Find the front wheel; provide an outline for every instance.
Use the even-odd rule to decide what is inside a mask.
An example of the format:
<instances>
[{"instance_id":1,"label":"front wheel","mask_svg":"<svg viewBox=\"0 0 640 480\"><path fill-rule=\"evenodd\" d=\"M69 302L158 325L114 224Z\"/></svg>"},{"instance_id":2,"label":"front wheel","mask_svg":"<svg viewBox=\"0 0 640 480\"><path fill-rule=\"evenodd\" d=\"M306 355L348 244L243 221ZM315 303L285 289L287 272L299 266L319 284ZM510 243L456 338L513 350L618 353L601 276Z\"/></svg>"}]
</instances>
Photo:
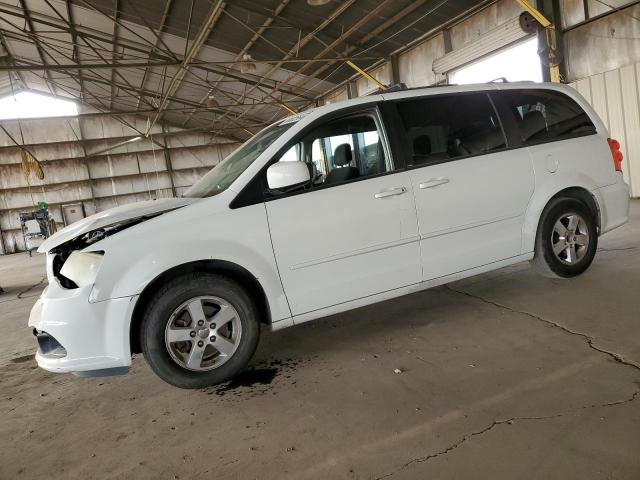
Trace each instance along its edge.
<instances>
[{"instance_id":1,"label":"front wheel","mask_svg":"<svg viewBox=\"0 0 640 480\"><path fill-rule=\"evenodd\" d=\"M596 253L598 238L596 220L586 206L581 202L572 198L558 198L551 201L543 212L537 234L533 264L545 276L569 278L581 274L590 266Z\"/></svg>"},{"instance_id":2,"label":"front wheel","mask_svg":"<svg viewBox=\"0 0 640 480\"><path fill-rule=\"evenodd\" d=\"M244 369L253 355L258 344L260 328L258 313L253 302L239 285L224 276L202 273L195 273L174 279L159 290L149 304L142 323L141 337L142 349L146 359L156 374L169 383L180 388L200 388L217 384L230 379Z\"/></svg>"}]
</instances>

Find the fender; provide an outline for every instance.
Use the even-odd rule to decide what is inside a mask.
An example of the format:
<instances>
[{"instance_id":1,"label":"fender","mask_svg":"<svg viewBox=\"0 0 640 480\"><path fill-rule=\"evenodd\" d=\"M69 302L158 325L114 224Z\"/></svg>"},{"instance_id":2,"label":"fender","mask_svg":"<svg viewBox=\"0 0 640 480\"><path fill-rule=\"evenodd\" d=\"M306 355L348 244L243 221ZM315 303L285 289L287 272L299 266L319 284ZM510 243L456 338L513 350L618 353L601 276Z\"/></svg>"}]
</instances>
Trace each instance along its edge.
<instances>
[{"instance_id":1,"label":"fender","mask_svg":"<svg viewBox=\"0 0 640 480\"><path fill-rule=\"evenodd\" d=\"M562 173L558 172L552 176L546 177L541 185L536 186L535 192L528 205L523 226L523 233L522 254L534 252L536 235L542 212L550 200L561 191L570 188L582 188L588 192L593 196L599 212L603 203L598 187L595 182L589 177L583 173L567 171Z\"/></svg>"},{"instance_id":2,"label":"fender","mask_svg":"<svg viewBox=\"0 0 640 480\"><path fill-rule=\"evenodd\" d=\"M239 265L252 274L259 282L267 296L272 322L292 317L282 286L274 258L264 204L259 204L234 210L214 208L215 197L184 208L179 211L147 221L93 244L91 250L105 250L105 255L90 297L90 302L99 302L109 299L139 295L149 283L167 270L187 263L204 260L220 260Z\"/></svg>"}]
</instances>

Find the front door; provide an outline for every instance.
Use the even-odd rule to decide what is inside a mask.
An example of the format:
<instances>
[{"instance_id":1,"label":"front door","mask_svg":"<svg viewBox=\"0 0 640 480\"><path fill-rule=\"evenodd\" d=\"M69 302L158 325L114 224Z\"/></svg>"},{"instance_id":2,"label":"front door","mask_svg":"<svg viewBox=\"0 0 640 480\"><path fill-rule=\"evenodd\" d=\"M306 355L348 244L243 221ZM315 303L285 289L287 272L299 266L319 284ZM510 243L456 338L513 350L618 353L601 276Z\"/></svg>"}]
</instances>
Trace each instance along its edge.
<instances>
[{"instance_id":1,"label":"front door","mask_svg":"<svg viewBox=\"0 0 640 480\"><path fill-rule=\"evenodd\" d=\"M509 148L500 120L488 95L483 92L453 95L437 95L398 102L397 107L404 129L409 159L411 182L415 194L421 243L421 260L424 280L433 279L517 256L521 253L524 214L534 189L534 175L530 156L526 148Z\"/></svg>"},{"instance_id":2,"label":"front door","mask_svg":"<svg viewBox=\"0 0 640 480\"><path fill-rule=\"evenodd\" d=\"M303 191L272 193L265 203L275 256L285 292L294 316L417 283L421 280L416 212L408 172L395 170L378 114L376 109L321 123L295 142L279 161L305 161L312 172L312 185Z\"/></svg>"}]
</instances>

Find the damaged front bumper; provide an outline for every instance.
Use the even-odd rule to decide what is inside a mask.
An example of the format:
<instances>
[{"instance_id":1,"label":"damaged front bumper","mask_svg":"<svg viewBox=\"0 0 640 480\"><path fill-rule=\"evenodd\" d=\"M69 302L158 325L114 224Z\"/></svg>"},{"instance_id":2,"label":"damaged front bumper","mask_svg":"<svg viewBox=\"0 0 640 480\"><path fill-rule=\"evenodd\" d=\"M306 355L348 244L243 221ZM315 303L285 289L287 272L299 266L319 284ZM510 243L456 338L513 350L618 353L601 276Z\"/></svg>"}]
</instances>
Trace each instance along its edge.
<instances>
[{"instance_id":1,"label":"damaged front bumper","mask_svg":"<svg viewBox=\"0 0 640 480\"><path fill-rule=\"evenodd\" d=\"M35 359L40 367L51 372L72 373L83 376L96 376L126 373L131 363L131 355L129 341L129 329L131 317L137 296L118 298L93 303L89 301L92 285L74 289L65 289L54 278L33 307L30 316L28 324L33 330L39 344Z\"/></svg>"}]
</instances>

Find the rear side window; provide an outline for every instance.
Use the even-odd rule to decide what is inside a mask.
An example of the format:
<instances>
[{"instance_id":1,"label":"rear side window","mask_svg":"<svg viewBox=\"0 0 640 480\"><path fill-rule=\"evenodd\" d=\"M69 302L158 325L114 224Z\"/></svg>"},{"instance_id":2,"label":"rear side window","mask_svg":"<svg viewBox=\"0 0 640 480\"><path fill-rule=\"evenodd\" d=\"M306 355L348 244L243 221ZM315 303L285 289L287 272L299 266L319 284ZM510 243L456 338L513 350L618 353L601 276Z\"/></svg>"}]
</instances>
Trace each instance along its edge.
<instances>
[{"instance_id":1,"label":"rear side window","mask_svg":"<svg viewBox=\"0 0 640 480\"><path fill-rule=\"evenodd\" d=\"M549 90L531 90L511 90L500 92L499 96L503 96L514 115L523 141L529 145L596 133L596 129L590 118L574 100L561 92Z\"/></svg>"},{"instance_id":2,"label":"rear side window","mask_svg":"<svg viewBox=\"0 0 640 480\"><path fill-rule=\"evenodd\" d=\"M449 161L454 159L487 153L505 148L506 142L498 117L487 95L482 93L477 94L449 95L439 95L398 102L397 107L412 157L409 163L413 165L425 165Z\"/></svg>"}]
</instances>

